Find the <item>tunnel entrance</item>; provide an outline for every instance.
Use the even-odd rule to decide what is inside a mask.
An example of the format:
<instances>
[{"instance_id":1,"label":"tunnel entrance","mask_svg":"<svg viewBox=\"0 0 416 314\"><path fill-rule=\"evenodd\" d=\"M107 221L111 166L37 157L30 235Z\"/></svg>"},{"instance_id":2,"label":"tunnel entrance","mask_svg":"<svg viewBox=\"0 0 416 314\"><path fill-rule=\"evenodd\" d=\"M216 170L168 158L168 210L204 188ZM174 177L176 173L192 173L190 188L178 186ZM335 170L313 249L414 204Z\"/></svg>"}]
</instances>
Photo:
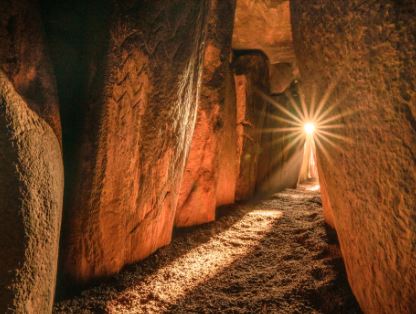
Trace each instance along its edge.
<instances>
[{"instance_id":1,"label":"tunnel entrance","mask_svg":"<svg viewBox=\"0 0 416 314\"><path fill-rule=\"evenodd\" d=\"M303 148L303 158L301 167L299 175L298 184L309 183L309 184L316 183L317 185L316 189L319 189L319 177L317 164L316 153L316 148L314 139L313 132L306 134L305 142ZM305 124L305 129L309 128L307 124ZM305 130L305 133L310 131Z\"/></svg>"}]
</instances>

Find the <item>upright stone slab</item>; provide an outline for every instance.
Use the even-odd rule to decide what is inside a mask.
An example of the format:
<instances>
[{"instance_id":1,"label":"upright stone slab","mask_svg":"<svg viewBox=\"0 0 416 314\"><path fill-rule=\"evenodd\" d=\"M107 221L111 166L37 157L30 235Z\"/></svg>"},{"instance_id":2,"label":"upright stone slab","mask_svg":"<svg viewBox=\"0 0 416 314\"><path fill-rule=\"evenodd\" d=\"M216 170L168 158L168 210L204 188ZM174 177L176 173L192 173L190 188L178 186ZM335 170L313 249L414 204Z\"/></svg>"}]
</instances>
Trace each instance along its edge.
<instances>
[{"instance_id":1,"label":"upright stone slab","mask_svg":"<svg viewBox=\"0 0 416 314\"><path fill-rule=\"evenodd\" d=\"M0 228L2 232L0 239L0 313L47 313L51 312L54 297L63 193L63 171L60 138L61 134L57 99L54 79L45 50L40 15L36 1L5 1L0 3L0 189Z\"/></svg>"},{"instance_id":2,"label":"upright stone slab","mask_svg":"<svg viewBox=\"0 0 416 314\"><path fill-rule=\"evenodd\" d=\"M252 53L240 56L233 62L236 75L235 79L236 83L237 121L237 148L239 160L239 171L236 188L236 200L244 200L248 199L254 195L256 186L258 161L258 157L260 153L261 141L261 133L264 126L265 117L267 109L267 103L262 95L269 95L269 77L267 59L261 52L254 52Z\"/></svg>"},{"instance_id":3,"label":"upright stone slab","mask_svg":"<svg viewBox=\"0 0 416 314\"><path fill-rule=\"evenodd\" d=\"M336 87L326 104L338 104L329 117L344 111L350 113L337 121L345 127L331 130L337 136L327 136L341 149L335 149L329 142L322 139L322 143L328 152L329 158L325 158L323 150L318 147L318 159L332 211L351 287L364 313L412 313L415 309L416 289L416 214L416 159L416 39L416 1L388 1L365 2L358 0L345 1L293 0L291 6L295 49L302 79L306 85L307 99L312 94L314 84L320 96L335 82Z\"/></svg>"},{"instance_id":4,"label":"upright stone slab","mask_svg":"<svg viewBox=\"0 0 416 314\"><path fill-rule=\"evenodd\" d=\"M170 243L181 180L195 122L205 30L207 6L207 1L115 1L111 2L110 14L96 35L91 34L92 42L101 37L99 48L89 47L90 59L87 108L80 138L80 155L76 162L76 172L75 185L65 206L66 214L62 254L62 265L65 283L81 283L117 272L125 265L143 259L160 247ZM93 19L94 12L90 12Z\"/></svg>"},{"instance_id":5,"label":"upright stone slab","mask_svg":"<svg viewBox=\"0 0 416 314\"><path fill-rule=\"evenodd\" d=\"M208 15L208 28L204 59L201 92L199 96L197 117L191 146L183 178L175 220L175 224L180 227L189 226L213 221L215 217L217 187L219 168L226 166L220 163L220 135L225 123L236 124L227 117L226 104L226 95L227 71L229 71L229 56L231 52L231 42L235 4L235 0L212 0L210 4Z\"/></svg>"},{"instance_id":6,"label":"upright stone slab","mask_svg":"<svg viewBox=\"0 0 416 314\"><path fill-rule=\"evenodd\" d=\"M220 131L219 142L218 160L219 158L218 175L216 193L216 203L217 207L223 205L235 203L235 197L236 185L239 169L239 156L237 150L237 131L236 127L237 123L236 96L234 76L232 69L228 67L225 77L225 92L223 120L223 125Z\"/></svg>"}]
</instances>

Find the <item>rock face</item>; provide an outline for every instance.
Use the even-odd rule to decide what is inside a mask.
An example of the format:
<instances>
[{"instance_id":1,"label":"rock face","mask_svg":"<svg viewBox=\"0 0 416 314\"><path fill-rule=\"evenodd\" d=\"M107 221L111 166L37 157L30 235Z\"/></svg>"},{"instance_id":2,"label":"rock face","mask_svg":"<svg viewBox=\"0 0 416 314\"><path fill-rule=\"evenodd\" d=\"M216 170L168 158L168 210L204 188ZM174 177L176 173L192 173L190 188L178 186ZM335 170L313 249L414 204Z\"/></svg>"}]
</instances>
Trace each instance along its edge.
<instances>
[{"instance_id":1,"label":"rock face","mask_svg":"<svg viewBox=\"0 0 416 314\"><path fill-rule=\"evenodd\" d=\"M140 260L170 242L181 179L192 136L197 109L196 100L200 82L200 73L206 22L205 16L208 9L206 1L144 1L113 1L110 6L110 15L101 22L103 36L91 36L88 89L86 93L88 98L86 116L80 141L80 154L76 164L75 186L65 205L66 214L62 253L62 268L66 282L79 283L117 272L126 264ZM101 44L94 51L94 40ZM101 25L93 20L92 25Z\"/></svg>"},{"instance_id":2,"label":"rock face","mask_svg":"<svg viewBox=\"0 0 416 314\"><path fill-rule=\"evenodd\" d=\"M244 200L248 199L254 195L256 186L257 174L258 157L260 153L261 139L261 134L264 124L268 104L262 96L268 94L269 90L269 80L267 59L262 53L254 52L254 53L243 55L237 58L233 63L236 75L235 79L236 85L237 119L237 149L239 161L239 173L236 188L236 200Z\"/></svg>"},{"instance_id":3,"label":"rock face","mask_svg":"<svg viewBox=\"0 0 416 314\"><path fill-rule=\"evenodd\" d=\"M338 83L327 103L332 104L339 102L338 107L353 112L339 120L345 127L334 131L331 140L341 147L337 150L322 138L322 144L328 152L329 159L318 145L318 158L324 185L331 205L350 284L364 312L369 313L414 313L416 270L416 217L414 211L416 207L416 119L416 71L416 19L416 1L384 1L380 2L344 1L293 0L291 4L295 48L301 75L306 87L306 94L311 96L314 84L322 94L334 81ZM347 141L342 141L339 136L347 137ZM349 97L342 97L342 93L347 93Z\"/></svg>"},{"instance_id":4,"label":"rock face","mask_svg":"<svg viewBox=\"0 0 416 314\"><path fill-rule=\"evenodd\" d=\"M237 118L235 86L234 75L231 68L227 69L225 79L225 84L223 124L219 137L219 150L218 155L219 163L217 184L216 201L217 206L234 203L235 199L236 183L237 181L239 161L237 153Z\"/></svg>"},{"instance_id":5,"label":"rock face","mask_svg":"<svg viewBox=\"0 0 416 314\"><path fill-rule=\"evenodd\" d=\"M229 71L229 56L231 52L231 41L235 0L215 0L210 2L210 7L208 15L208 26L203 68L202 85L199 97L197 117L190 151L183 177L175 220L175 225L181 227L204 223L215 220L217 184L220 164L219 144L225 122L231 124L231 128L235 127L235 121L224 116L228 114L226 106L226 93L227 75ZM227 201L221 200L222 204ZM230 125L225 128L230 129Z\"/></svg>"},{"instance_id":6,"label":"rock face","mask_svg":"<svg viewBox=\"0 0 416 314\"><path fill-rule=\"evenodd\" d=\"M262 50L268 57L271 64L282 62L290 63L295 60L292 42L292 37L290 19L289 1L285 0L238 0L236 9L234 27L232 47L237 50Z\"/></svg>"},{"instance_id":7,"label":"rock face","mask_svg":"<svg viewBox=\"0 0 416 314\"><path fill-rule=\"evenodd\" d=\"M327 184L324 175L319 175L320 192L323 208L323 213L325 221L328 225L335 229L335 220L333 212L327 189ZM323 171L320 167L320 163L318 160L317 165L318 169L318 173L323 173Z\"/></svg>"},{"instance_id":8,"label":"rock face","mask_svg":"<svg viewBox=\"0 0 416 314\"><path fill-rule=\"evenodd\" d=\"M284 92L291 84L298 75L298 71L296 67L291 63L278 63L270 66L270 94L279 94Z\"/></svg>"},{"instance_id":9,"label":"rock face","mask_svg":"<svg viewBox=\"0 0 416 314\"><path fill-rule=\"evenodd\" d=\"M35 313L46 313L51 311L54 297L63 194L63 172L60 136L60 125L55 83L45 51L39 9L34 1L3 1L0 5L0 183L0 226L2 233L0 240L0 312Z\"/></svg>"}]
</instances>

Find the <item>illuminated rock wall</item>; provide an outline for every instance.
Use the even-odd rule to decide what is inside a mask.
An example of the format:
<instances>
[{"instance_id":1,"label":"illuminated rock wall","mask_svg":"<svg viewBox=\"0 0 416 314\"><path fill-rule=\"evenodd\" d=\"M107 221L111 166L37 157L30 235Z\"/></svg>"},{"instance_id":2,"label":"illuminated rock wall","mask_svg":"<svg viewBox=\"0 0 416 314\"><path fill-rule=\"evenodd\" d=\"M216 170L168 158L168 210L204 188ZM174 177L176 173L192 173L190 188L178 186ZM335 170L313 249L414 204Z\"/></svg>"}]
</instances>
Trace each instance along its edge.
<instances>
[{"instance_id":1,"label":"illuminated rock wall","mask_svg":"<svg viewBox=\"0 0 416 314\"><path fill-rule=\"evenodd\" d=\"M220 204L233 203L234 195L226 196L228 189L221 181L219 187L222 191L217 191L219 172L222 167L235 169L235 165L227 165L228 157L232 160L236 160L235 156L226 156L225 161L220 154L221 149L232 149L233 143L229 146L221 145L221 137L228 136L223 133L223 129L235 129L235 121L226 116L230 111L227 107L235 110L235 104L227 101L226 87L229 70L229 56L231 52L231 41L235 0L215 0L210 2L210 7L208 15L208 26L203 68L202 84L198 101L198 110L192 142L184 174L176 213L175 224L181 227L204 223L214 220L218 194ZM233 185L232 174L226 184Z\"/></svg>"},{"instance_id":2,"label":"illuminated rock wall","mask_svg":"<svg viewBox=\"0 0 416 314\"><path fill-rule=\"evenodd\" d=\"M415 240L416 236L416 163L416 111L415 107L416 93L416 18L416 1L381 1L377 2L345 1L292 0L291 5L295 50L302 78L305 84L307 97L311 96L314 83L321 96L329 86L335 83L336 87L327 103L332 104L340 102L332 114L337 114L342 110L351 113L340 120L345 127L334 131L338 136L331 139L342 148L337 150L323 140L330 157L326 158L318 146L318 159L325 190L331 205L350 284L364 312L369 313L413 313L415 308L416 256ZM347 141L340 140L339 136L348 137Z\"/></svg>"},{"instance_id":3,"label":"illuminated rock wall","mask_svg":"<svg viewBox=\"0 0 416 314\"><path fill-rule=\"evenodd\" d=\"M83 283L95 278L112 274L118 271L126 264L140 260L170 242L182 175L189 149L197 111L196 98L200 84L203 45L205 33L207 1L114 1L108 4L108 15L104 10L101 20L97 20L98 13L88 15L86 44L88 79L86 83L85 102L80 105L83 115L80 135L78 139L79 154L75 160L73 185L66 199L62 254L63 283Z\"/></svg>"},{"instance_id":4,"label":"illuminated rock wall","mask_svg":"<svg viewBox=\"0 0 416 314\"><path fill-rule=\"evenodd\" d=\"M220 131L219 140L219 148L218 157L219 161L217 185L216 200L216 205L219 206L234 203L235 199L235 194L238 171L239 161L237 153L237 130L236 126L237 122L236 97L234 75L231 68L226 71L225 80L225 86L223 120L223 126Z\"/></svg>"},{"instance_id":5,"label":"illuminated rock wall","mask_svg":"<svg viewBox=\"0 0 416 314\"><path fill-rule=\"evenodd\" d=\"M235 79L236 85L237 119L237 149L239 161L239 171L236 188L236 200L246 200L254 196L256 185L257 175L258 159L261 147L261 136L268 104L262 96L262 93L267 95L269 91L269 80L267 59L262 53L255 52L238 57L233 63L236 75Z\"/></svg>"},{"instance_id":6,"label":"illuminated rock wall","mask_svg":"<svg viewBox=\"0 0 416 314\"><path fill-rule=\"evenodd\" d=\"M0 240L0 313L45 313L51 311L54 298L63 194L63 173L61 143L61 132L54 76L46 52L39 11L36 1L6 1L0 3L0 172L0 226L2 233Z\"/></svg>"}]
</instances>

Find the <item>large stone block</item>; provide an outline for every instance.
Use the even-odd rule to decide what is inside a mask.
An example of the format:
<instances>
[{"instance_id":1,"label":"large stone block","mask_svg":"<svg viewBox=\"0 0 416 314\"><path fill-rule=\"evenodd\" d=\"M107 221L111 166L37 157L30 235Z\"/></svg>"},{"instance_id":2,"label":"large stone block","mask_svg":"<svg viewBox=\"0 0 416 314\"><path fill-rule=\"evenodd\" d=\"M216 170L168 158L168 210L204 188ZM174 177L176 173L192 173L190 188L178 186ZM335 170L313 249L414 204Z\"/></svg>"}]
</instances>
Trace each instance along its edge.
<instances>
[{"instance_id":1,"label":"large stone block","mask_svg":"<svg viewBox=\"0 0 416 314\"><path fill-rule=\"evenodd\" d=\"M223 124L219 135L219 147L218 156L219 162L216 197L216 205L219 206L234 203L237 180L239 169L239 156L237 150L237 116L235 86L234 75L231 68L226 71L225 82L224 107L222 123Z\"/></svg>"},{"instance_id":2,"label":"large stone block","mask_svg":"<svg viewBox=\"0 0 416 314\"><path fill-rule=\"evenodd\" d=\"M63 170L60 137L60 125L55 83L45 49L39 10L36 1L3 1L0 5L0 169L0 226L2 233L0 240L0 313L47 313L51 311L54 298L57 266L59 235L60 231L63 195Z\"/></svg>"},{"instance_id":3,"label":"large stone block","mask_svg":"<svg viewBox=\"0 0 416 314\"><path fill-rule=\"evenodd\" d=\"M170 242L181 179L194 128L197 105L196 100L200 82L207 7L207 1L150 1L112 1L109 15L99 24L92 20L93 31L98 24L103 26L95 37L93 32L89 49L89 74L85 117L79 142L79 156L76 162L76 174L71 194L67 199L62 254L62 268L66 282L81 283L117 272L126 264L140 260ZM94 49L94 40L101 44Z\"/></svg>"},{"instance_id":4,"label":"large stone block","mask_svg":"<svg viewBox=\"0 0 416 314\"><path fill-rule=\"evenodd\" d=\"M323 139L317 149L319 165L332 210L350 284L364 312L369 313L414 313L416 293L416 248L415 244L416 234L416 165L415 161L416 151L416 39L416 1L382 1L378 2L348 1L293 0L291 6L295 50L306 94L309 100L315 86L321 97L332 84L335 88L327 103L337 105L329 117L341 112L350 112L331 124L340 124L345 127L332 130L333 135L328 137L338 149ZM326 158L322 146L327 150Z\"/></svg>"},{"instance_id":5,"label":"large stone block","mask_svg":"<svg viewBox=\"0 0 416 314\"><path fill-rule=\"evenodd\" d=\"M235 71L237 114L237 149L239 161L239 171L236 188L236 200L246 200L253 196L255 192L257 177L258 159L261 149L261 136L264 125L268 104L262 95L268 95L269 91L269 83L268 62L266 57L261 52L252 52L252 53L239 56L234 60L233 64Z\"/></svg>"},{"instance_id":6,"label":"large stone block","mask_svg":"<svg viewBox=\"0 0 416 314\"><path fill-rule=\"evenodd\" d=\"M210 6L208 14L208 28L204 56L202 84L198 102L198 110L192 142L183 178L175 220L175 224L180 227L189 226L208 222L215 219L217 183L220 165L219 161L220 137L225 122L230 123L234 128L236 122L224 116L228 114L225 107L226 103L226 90L227 76L229 69L229 56L231 52L231 41L235 0L215 0L210 2Z\"/></svg>"}]
</instances>

